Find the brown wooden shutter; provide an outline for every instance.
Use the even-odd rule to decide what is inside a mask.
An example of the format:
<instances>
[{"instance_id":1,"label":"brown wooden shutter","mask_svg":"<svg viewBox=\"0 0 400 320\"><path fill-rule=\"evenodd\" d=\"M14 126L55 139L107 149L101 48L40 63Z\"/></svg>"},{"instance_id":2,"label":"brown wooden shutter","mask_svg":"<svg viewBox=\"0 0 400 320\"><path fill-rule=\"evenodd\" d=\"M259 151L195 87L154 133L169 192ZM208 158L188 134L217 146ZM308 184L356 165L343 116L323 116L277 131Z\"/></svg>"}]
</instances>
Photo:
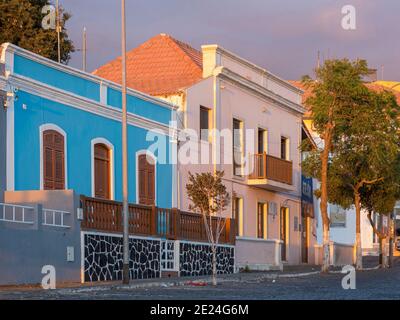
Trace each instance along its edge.
<instances>
[{"instance_id":1,"label":"brown wooden shutter","mask_svg":"<svg viewBox=\"0 0 400 320\"><path fill-rule=\"evenodd\" d=\"M138 184L139 192L139 203L145 205L151 205L155 204L155 163L149 163L146 155L140 155L138 161L139 162L138 167L138 178L139 180ZM152 160L149 158L150 162Z\"/></svg>"},{"instance_id":2,"label":"brown wooden shutter","mask_svg":"<svg viewBox=\"0 0 400 320\"><path fill-rule=\"evenodd\" d=\"M96 144L94 147L94 172L95 196L96 198L111 199L110 174L110 152L107 146L103 144Z\"/></svg>"},{"instance_id":3,"label":"brown wooden shutter","mask_svg":"<svg viewBox=\"0 0 400 320\"><path fill-rule=\"evenodd\" d=\"M44 190L61 190L65 188L65 167L64 140L64 136L58 132L53 130L47 130L43 132L43 171Z\"/></svg>"}]
</instances>

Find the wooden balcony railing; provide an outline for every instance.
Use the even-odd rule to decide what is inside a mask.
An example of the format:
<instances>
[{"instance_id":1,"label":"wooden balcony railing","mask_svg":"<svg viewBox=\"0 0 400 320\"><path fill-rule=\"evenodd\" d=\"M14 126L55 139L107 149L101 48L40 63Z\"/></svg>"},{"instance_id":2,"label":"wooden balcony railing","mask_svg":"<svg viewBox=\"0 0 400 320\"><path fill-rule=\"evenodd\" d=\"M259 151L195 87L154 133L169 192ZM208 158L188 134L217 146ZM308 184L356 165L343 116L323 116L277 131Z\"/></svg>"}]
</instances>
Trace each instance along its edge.
<instances>
[{"instance_id":1,"label":"wooden balcony railing","mask_svg":"<svg viewBox=\"0 0 400 320\"><path fill-rule=\"evenodd\" d=\"M159 208L155 206L148 206L129 204L129 233L133 235L150 236L180 240L186 240L202 242L208 242L203 217L199 214L184 212L177 209L169 209ZM87 197L81 196L81 202L83 213L82 230L93 230L109 232L122 233L122 203L120 202ZM219 243L230 244L234 244L235 240L235 224L233 219L223 217L221 223L224 227L221 234ZM218 223L218 217L212 217L212 222L214 234Z\"/></svg>"},{"instance_id":2,"label":"wooden balcony railing","mask_svg":"<svg viewBox=\"0 0 400 320\"><path fill-rule=\"evenodd\" d=\"M287 184L292 185L292 180L293 166L292 161L286 160L263 153L254 155L254 169L252 173L249 178L252 179L268 179L279 182Z\"/></svg>"}]
</instances>

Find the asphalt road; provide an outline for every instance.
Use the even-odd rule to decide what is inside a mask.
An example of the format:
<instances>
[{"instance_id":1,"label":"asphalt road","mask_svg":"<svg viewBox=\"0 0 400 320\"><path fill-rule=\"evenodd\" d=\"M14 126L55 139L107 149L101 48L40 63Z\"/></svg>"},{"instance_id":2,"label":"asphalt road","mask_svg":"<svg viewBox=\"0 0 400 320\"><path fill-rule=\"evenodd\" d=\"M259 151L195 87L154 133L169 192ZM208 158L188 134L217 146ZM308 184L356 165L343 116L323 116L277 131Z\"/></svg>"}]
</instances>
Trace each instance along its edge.
<instances>
[{"instance_id":1,"label":"asphalt road","mask_svg":"<svg viewBox=\"0 0 400 320\"><path fill-rule=\"evenodd\" d=\"M396 261L395 268L382 270L360 271L356 273L356 289L343 290L342 285L343 274L338 273L332 274L320 274L294 278L284 278L257 280L256 276L245 276L245 280L220 283L217 287L207 286L202 287L194 286L162 287L135 289L114 289L88 290L84 292L69 290L52 290L0 291L0 299L55 299L86 300L108 299L141 300L208 300L212 299L221 300L260 300L273 300L304 299L311 300L330 299L400 299L400 263Z\"/></svg>"}]
</instances>

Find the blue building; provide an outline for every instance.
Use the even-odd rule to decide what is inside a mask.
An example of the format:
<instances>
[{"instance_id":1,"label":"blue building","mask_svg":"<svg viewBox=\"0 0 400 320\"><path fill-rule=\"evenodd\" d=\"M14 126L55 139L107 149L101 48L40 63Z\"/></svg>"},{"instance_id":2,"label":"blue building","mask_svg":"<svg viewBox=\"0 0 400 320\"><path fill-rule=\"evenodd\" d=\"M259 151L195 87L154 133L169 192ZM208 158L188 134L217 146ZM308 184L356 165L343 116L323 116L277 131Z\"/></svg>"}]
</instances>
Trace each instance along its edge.
<instances>
[{"instance_id":1,"label":"blue building","mask_svg":"<svg viewBox=\"0 0 400 320\"><path fill-rule=\"evenodd\" d=\"M117 200L122 199L121 90L119 85L73 68L55 62L10 44L3 44L1 56L0 90L4 106L0 112L1 143L0 192L7 191L68 189L85 196ZM153 204L166 208L175 206L175 184L176 178L175 165L157 162L158 153L153 154L147 149L155 142L145 140L149 130L156 129L159 134L164 135L167 144L164 157L169 158L177 150L170 137L175 132L170 122L175 119L176 109L173 105L134 90L128 90L127 102L128 108L128 135L129 199L130 203Z\"/></svg>"},{"instance_id":2,"label":"blue building","mask_svg":"<svg viewBox=\"0 0 400 320\"><path fill-rule=\"evenodd\" d=\"M0 258L0 285L29 284L41 284L44 266L53 266L57 271L57 282L90 282L121 279L123 255L122 244L122 180L121 107L122 97L119 85L90 74L54 62L10 44L0 46ZM175 161L177 157L176 134L176 106L134 90L128 90L127 100L128 116L128 152L130 275L132 279L160 278L163 274L184 276L210 274L212 250L202 229L202 216L177 210L177 171ZM219 273L232 273L234 269L234 230L229 227L235 224L227 219L223 239L218 248Z\"/></svg>"}]
</instances>

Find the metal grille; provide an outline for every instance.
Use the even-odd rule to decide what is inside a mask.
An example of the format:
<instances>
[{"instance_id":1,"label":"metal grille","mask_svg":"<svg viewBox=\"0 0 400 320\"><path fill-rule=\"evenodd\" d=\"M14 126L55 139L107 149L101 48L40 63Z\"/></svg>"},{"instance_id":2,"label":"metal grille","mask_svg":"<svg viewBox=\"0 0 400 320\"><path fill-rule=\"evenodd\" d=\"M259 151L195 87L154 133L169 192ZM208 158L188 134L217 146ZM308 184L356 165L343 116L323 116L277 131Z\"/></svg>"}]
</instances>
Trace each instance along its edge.
<instances>
[{"instance_id":1,"label":"metal grille","mask_svg":"<svg viewBox=\"0 0 400 320\"><path fill-rule=\"evenodd\" d=\"M166 240L161 242L161 271L175 271L175 246L174 241L170 241Z\"/></svg>"}]
</instances>

